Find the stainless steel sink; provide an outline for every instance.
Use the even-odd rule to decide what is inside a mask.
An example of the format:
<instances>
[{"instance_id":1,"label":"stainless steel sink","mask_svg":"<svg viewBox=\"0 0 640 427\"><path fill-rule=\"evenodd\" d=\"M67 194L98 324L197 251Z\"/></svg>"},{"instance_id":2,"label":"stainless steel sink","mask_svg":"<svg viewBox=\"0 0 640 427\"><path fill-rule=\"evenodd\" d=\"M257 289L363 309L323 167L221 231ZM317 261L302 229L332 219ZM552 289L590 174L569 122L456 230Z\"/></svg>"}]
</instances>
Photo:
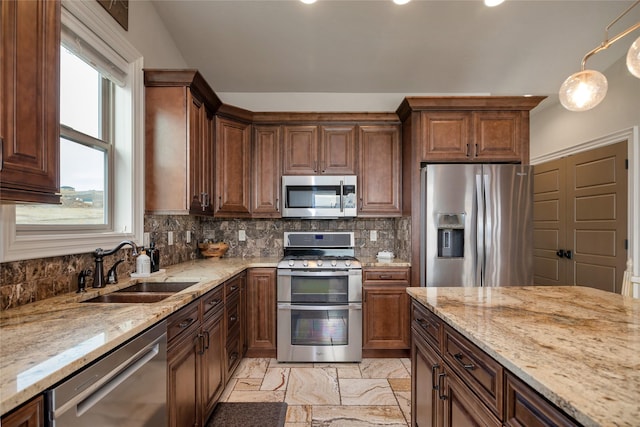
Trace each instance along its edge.
<instances>
[{"instance_id":1,"label":"stainless steel sink","mask_svg":"<svg viewBox=\"0 0 640 427\"><path fill-rule=\"evenodd\" d=\"M114 293L102 295L82 302L87 303L153 303L158 302L174 294L172 293L122 293L114 292Z\"/></svg>"},{"instance_id":2,"label":"stainless steel sink","mask_svg":"<svg viewBox=\"0 0 640 427\"><path fill-rule=\"evenodd\" d=\"M198 282L140 282L112 293L103 295L89 299L82 302L101 303L153 303L161 301L168 297L197 283Z\"/></svg>"},{"instance_id":3,"label":"stainless steel sink","mask_svg":"<svg viewBox=\"0 0 640 427\"><path fill-rule=\"evenodd\" d=\"M135 284L117 291L114 293L175 293L183 290L199 282L139 282Z\"/></svg>"}]
</instances>

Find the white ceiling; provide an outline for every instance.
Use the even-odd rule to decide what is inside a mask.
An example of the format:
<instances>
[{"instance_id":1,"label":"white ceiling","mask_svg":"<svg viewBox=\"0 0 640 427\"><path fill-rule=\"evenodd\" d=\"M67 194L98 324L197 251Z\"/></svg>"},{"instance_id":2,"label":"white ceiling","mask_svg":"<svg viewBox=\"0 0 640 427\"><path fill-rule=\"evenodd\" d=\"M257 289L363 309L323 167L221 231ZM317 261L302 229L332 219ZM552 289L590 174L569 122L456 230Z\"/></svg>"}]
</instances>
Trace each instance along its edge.
<instances>
[{"instance_id":1,"label":"white ceiling","mask_svg":"<svg viewBox=\"0 0 640 427\"><path fill-rule=\"evenodd\" d=\"M414 0L401 7L388 0L321 0L310 6L295 0L154 0L155 7L190 67L197 68L226 103L224 93L249 92L245 99L268 93L307 93L311 92L365 94L437 94L546 95L555 98L560 85L567 76L579 70L582 56L601 43L604 37L604 27L634 2L630 1L542 1L508 0L498 7L486 8L481 0ZM622 56L640 32L637 31L588 61L588 67L603 71ZM611 37L640 19L640 5L610 30ZM288 109L285 104L269 106L271 110ZM253 106L237 105L249 109Z\"/></svg>"}]
</instances>

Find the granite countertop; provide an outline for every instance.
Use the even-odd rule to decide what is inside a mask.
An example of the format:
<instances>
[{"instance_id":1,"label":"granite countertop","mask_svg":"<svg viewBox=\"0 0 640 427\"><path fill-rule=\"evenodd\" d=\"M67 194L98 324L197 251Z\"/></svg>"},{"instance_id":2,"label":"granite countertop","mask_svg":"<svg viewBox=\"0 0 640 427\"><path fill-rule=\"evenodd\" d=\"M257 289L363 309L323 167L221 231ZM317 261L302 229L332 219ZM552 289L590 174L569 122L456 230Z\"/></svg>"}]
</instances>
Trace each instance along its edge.
<instances>
[{"instance_id":1,"label":"granite countertop","mask_svg":"<svg viewBox=\"0 0 640 427\"><path fill-rule=\"evenodd\" d=\"M640 300L586 287L530 287L473 288L408 288L406 292L482 349L514 374L585 426L638 426L640 422Z\"/></svg>"},{"instance_id":2,"label":"granite countertop","mask_svg":"<svg viewBox=\"0 0 640 427\"><path fill-rule=\"evenodd\" d=\"M129 286L133 280L121 279L120 283L100 289L88 288L85 294L67 294L20 307L0 312L0 414L4 414L42 392L169 315L247 268L276 266L280 258L224 259L197 260L167 267L164 273L140 280L165 281L194 281L196 284L159 302L150 304L105 304L83 303L79 301Z\"/></svg>"},{"instance_id":3,"label":"granite countertop","mask_svg":"<svg viewBox=\"0 0 640 427\"><path fill-rule=\"evenodd\" d=\"M358 257L358 259L362 264L363 268L372 267L398 267L396 268L405 267L411 267L410 262L402 259L397 258L385 259L379 259L375 257Z\"/></svg>"}]
</instances>

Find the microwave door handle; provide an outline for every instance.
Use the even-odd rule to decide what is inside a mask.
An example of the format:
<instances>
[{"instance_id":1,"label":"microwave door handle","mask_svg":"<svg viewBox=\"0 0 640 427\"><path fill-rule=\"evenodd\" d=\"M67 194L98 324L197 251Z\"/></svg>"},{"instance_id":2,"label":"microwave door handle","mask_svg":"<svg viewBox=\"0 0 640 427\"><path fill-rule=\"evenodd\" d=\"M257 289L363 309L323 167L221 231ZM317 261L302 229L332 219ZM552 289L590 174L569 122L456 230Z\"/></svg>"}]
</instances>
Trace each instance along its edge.
<instances>
[{"instance_id":1,"label":"microwave door handle","mask_svg":"<svg viewBox=\"0 0 640 427\"><path fill-rule=\"evenodd\" d=\"M344 211L344 182L342 179L340 182L340 198L339 196L340 202L340 212L343 213Z\"/></svg>"}]
</instances>

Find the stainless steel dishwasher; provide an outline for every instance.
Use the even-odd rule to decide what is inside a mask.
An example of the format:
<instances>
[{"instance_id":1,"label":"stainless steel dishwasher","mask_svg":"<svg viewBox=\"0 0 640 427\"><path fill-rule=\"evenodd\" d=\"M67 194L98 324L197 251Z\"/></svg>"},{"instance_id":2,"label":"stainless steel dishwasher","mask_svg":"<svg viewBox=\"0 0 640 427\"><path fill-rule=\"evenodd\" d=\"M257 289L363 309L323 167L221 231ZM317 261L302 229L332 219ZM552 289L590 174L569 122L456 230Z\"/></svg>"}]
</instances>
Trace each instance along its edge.
<instances>
[{"instance_id":1,"label":"stainless steel dishwasher","mask_svg":"<svg viewBox=\"0 0 640 427\"><path fill-rule=\"evenodd\" d=\"M78 427L82 426L119 427L154 427L167 425L167 405L166 322L162 322L140 334L99 360L54 388L46 392L48 427Z\"/></svg>"}]
</instances>

